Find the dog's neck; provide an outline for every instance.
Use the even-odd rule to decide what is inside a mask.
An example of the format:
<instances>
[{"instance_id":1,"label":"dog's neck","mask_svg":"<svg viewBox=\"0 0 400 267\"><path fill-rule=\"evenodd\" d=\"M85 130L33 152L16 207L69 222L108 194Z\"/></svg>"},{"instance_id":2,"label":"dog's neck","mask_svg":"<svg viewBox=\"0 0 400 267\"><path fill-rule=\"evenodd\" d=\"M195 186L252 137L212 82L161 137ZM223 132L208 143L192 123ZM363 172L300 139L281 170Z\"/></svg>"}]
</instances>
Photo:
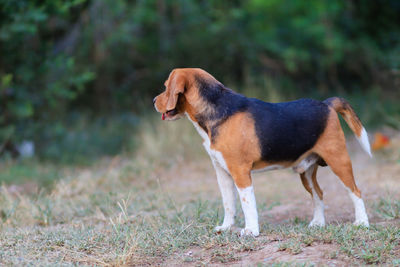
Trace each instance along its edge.
<instances>
[{"instance_id":1,"label":"dog's neck","mask_svg":"<svg viewBox=\"0 0 400 267\"><path fill-rule=\"evenodd\" d=\"M206 134L210 136L211 124L213 120L213 116L216 112L216 108L211 106L207 101L202 100L200 101L196 101L198 102L194 105L189 102L188 102L186 106L185 111L190 120L198 125L204 130Z\"/></svg>"},{"instance_id":2,"label":"dog's neck","mask_svg":"<svg viewBox=\"0 0 400 267\"><path fill-rule=\"evenodd\" d=\"M246 105L246 97L236 93L229 89L224 87L219 81L217 84L199 84L197 94L193 102L191 97L187 98L187 106L186 111L191 120L197 123L207 134L212 142L218 134L218 127L232 115L237 112L243 110Z\"/></svg>"}]
</instances>

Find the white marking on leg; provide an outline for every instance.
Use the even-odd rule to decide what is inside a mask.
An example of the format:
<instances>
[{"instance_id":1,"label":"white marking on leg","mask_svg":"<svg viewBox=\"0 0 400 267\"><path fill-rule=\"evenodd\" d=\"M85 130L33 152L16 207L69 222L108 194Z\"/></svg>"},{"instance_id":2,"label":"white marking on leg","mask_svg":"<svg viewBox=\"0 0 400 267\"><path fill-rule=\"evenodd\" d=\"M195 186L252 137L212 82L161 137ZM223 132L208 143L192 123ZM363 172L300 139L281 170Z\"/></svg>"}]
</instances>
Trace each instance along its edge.
<instances>
[{"instance_id":1,"label":"white marking on leg","mask_svg":"<svg viewBox=\"0 0 400 267\"><path fill-rule=\"evenodd\" d=\"M341 180L341 183L347 191L353 203L355 211L355 218L354 225L360 225L364 226L369 227L369 222L367 214L365 208L364 201L353 193Z\"/></svg>"},{"instance_id":2,"label":"white marking on leg","mask_svg":"<svg viewBox=\"0 0 400 267\"><path fill-rule=\"evenodd\" d=\"M248 186L250 187L242 188L237 188L239 195L245 219L245 228L241 230L241 235L248 235L250 234L254 236L258 236L259 234L258 214L257 212L256 201L253 186Z\"/></svg>"},{"instance_id":3,"label":"white marking on leg","mask_svg":"<svg viewBox=\"0 0 400 267\"><path fill-rule=\"evenodd\" d=\"M222 225L215 227L215 230L218 231L228 230L234 223L234 219L236 211L235 203L236 197L234 187L234 183L232 178L219 164L219 163L212 159L216 173L219 187L222 197L224 209L224 219Z\"/></svg>"},{"instance_id":4,"label":"white marking on leg","mask_svg":"<svg viewBox=\"0 0 400 267\"><path fill-rule=\"evenodd\" d=\"M370 144L368 139L368 135L364 127L363 127L361 131L360 137L358 137L356 136L358 141L364 150L365 151L367 152L370 157L372 157L371 149L370 148Z\"/></svg>"},{"instance_id":5,"label":"white marking on leg","mask_svg":"<svg viewBox=\"0 0 400 267\"><path fill-rule=\"evenodd\" d=\"M347 188L348 191L351 199L352 199L354 205L355 211L355 218L354 225L360 225L364 226L369 227L369 223L367 214L365 208L364 201L353 193L352 191Z\"/></svg>"},{"instance_id":6,"label":"white marking on leg","mask_svg":"<svg viewBox=\"0 0 400 267\"><path fill-rule=\"evenodd\" d=\"M325 226L324 207L323 200L320 199L312 182L312 176L314 169L316 166L315 165L311 167L305 172L305 176L310 187L312 191L313 205L314 209L314 213L313 218L309 225L309 227L316 226Z\"/></svg>"}]
</instances>

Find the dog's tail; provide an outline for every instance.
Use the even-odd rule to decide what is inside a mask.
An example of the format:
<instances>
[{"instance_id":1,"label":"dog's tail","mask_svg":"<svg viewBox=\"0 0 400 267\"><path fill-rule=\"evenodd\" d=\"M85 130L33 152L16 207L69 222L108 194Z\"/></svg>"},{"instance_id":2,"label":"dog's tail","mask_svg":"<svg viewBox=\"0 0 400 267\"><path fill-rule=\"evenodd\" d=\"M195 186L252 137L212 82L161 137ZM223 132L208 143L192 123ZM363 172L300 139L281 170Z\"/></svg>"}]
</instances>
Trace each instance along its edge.
<instances>
[{"instance_id":1,"label":"dog's tail","mask_svg":"<svg viewBox=\"0 0 400 267\"><path fill-rule=\"evenodd\" d=\"M369 140L368 139L368 135L360 120L353 109L350 105L345 99L337 97L332 97L322 101L330 106L343 117L346 122L356 136L358 141L364 150L368 153L370 157L372 157Z\"/></svg>"}]
</instances>

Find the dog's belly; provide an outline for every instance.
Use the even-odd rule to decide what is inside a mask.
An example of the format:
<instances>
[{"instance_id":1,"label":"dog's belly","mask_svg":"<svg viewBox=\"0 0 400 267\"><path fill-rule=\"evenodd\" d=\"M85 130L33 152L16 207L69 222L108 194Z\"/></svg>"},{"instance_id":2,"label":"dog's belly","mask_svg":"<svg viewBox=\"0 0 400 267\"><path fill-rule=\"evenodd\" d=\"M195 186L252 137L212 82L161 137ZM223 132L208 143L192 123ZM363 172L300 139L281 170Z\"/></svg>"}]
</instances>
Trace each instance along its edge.
<instances>
[{"instance_id":1,"label":"dog's belly","mask_svg":"<svg viewBox=\"0 0 400 267\"><path fill-rule=\"evenodd\" d=\"M269 171L274 170L283 169L287 167L282 165L276 164L272 165L270 165L262 168L254 169L250 172L253 173L257 173Z\"/></svg>"},{"instance_id":2,"label":"dog's belly","mask_svg":"<svg viewBox=\"0 0 400 267\"><path fill-rule=\"evenodd\" d=\"M286 164L288 163L282 164L274 164L268 165L264 167L256 168L251 171L252 173L256 173L274 170L277 170L291 167L295 172L299 173L303 173L309 168L320 160L319 156L313 153L312 153L300 161L297 161L292 164Z\"/></svg>"}]
</instances>

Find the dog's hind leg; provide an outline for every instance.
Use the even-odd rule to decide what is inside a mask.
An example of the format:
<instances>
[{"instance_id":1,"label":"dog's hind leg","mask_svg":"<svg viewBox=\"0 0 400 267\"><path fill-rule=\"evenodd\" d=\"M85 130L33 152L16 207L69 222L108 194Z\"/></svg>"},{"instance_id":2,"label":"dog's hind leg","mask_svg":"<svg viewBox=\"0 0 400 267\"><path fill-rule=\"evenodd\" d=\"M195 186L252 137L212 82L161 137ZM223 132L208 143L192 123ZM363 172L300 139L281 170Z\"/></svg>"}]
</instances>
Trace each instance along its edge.
<instances>
[{"instance_id":1,"label":"dog's hind leg","mask_svg":"<svg viewBox=\"0 0 400 267\"><path fill-rule=\"evenodd\" d=\"M234 223L234 219L236 211L235 204L236 197L235 190L234 182L232 178L229 173L220 166L219 163L212 159L216 174L219 187L222 197L224 209L224 219L222 225L215 227L215 231L221 231L228 230Z\"/></svg>"},{"instance_id":2,"label":"dog's hind leg","mask_svg":"<svg viewBox=\"0 0 400 267\"><path fill-rule=\"evenodd\" d=\"M355 211L355 219L354 224L357 225L369 226L368 217L365 208L364 202L361 197L361 193L356 184L354 178L353 174L352 165L348 154L346 149L342 150L339 150L334 154L327 157L322 156L326 162L331 168L334 173L339 177L341 181L344 185L347 190L352 201L354 205Z\"/></svg>"},{"instance_id":3,"label":"dog's hind leg","mask_svg":"<svg viewBox=\"0 0 400 267\"><path fill-rule=\"evenodd\" d=\"M347 190L354 205L355 211L355 220L354 224L357 225L369 226L368 217L365 208L364 202L361 197L361 193L356 184L354 179L351 160L347 151L344 134L336 114L328 121L328 125L324 135L320 139L314 150L326 163L341 180Z\"/></svg>"},{"instance_id":4,"label":"dog's hind leg","mask_svg":"<svg viewBox=\"0 0 400 267\"><path fill-rule=\"evenodd\" d=\"M303 173L300 174L301 180L305 188L311 195L313 199L314 213L313 218L309 225L310 226L324 226L325 224L324 210L323 197L323 193L318 184L316 177L318 167L316 163L310 167Z\"/></svg>"}]
</instances>

